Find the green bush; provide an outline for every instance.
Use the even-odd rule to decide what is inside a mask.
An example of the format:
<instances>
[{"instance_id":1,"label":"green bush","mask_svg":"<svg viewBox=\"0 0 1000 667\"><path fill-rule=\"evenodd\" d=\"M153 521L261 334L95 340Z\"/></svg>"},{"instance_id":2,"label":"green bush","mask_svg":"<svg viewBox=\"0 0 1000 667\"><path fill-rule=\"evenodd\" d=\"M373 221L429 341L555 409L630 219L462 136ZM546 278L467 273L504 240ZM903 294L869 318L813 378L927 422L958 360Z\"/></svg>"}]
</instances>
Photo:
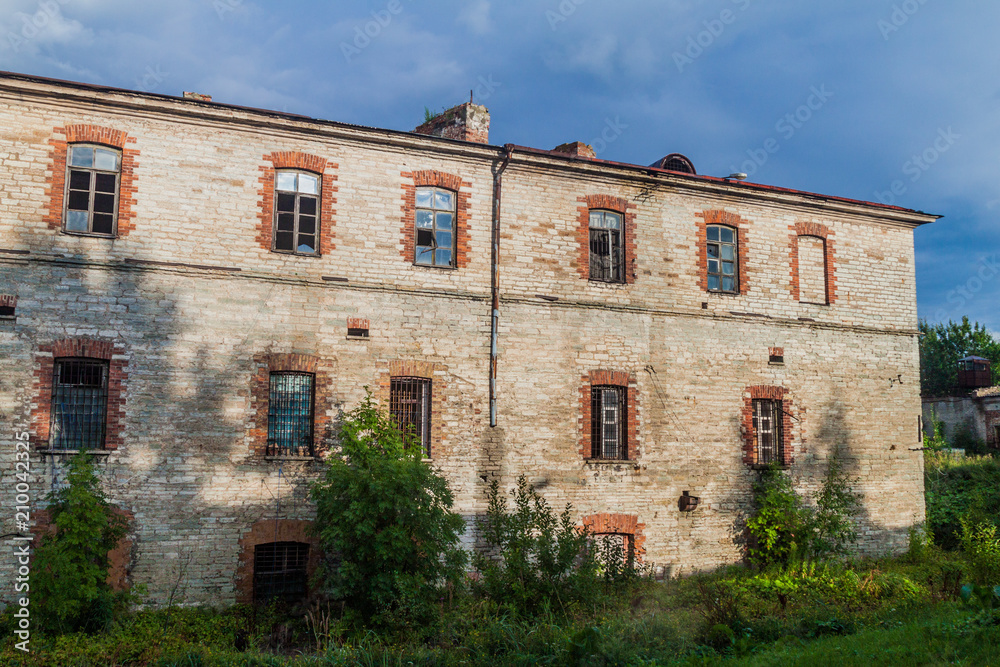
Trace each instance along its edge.
<instances>
[{"instance_id":1,"label":"green bush","mask_svg":"<svg viewBox=\"0 0 1000 667\"><path fill-rule=\"evenodd\" d=\"M976 584L983 585L1000 583L1000 541L997 537L997 525L985 519L976 520L969 516L965 516L960 520L961 526L961 534L960 541L962 550L970 562L972 576Z\"/></svg>"},{"instance_id":2,"label":"green bush","mask_svg":"<svg viewBox=\"0 0 1000 667\"><path fill-rule=\"evenodd\" d=\"M461 582L467 556L458 543L465 521L452 511L453 497L446 480L422 460L420 444L413 435L400 433L391 417L372 403L370 391L359 407L345 414L341 421L339 453L331 457L325 477L311 487L311 496L317 506L315 527L322 548L330 558L319 574L330 596L345 603L347 611L362 622L396 629L426 627L440 615L438 601Z\"/></svg>"},{"instance_id":3,"label":"green bush","mask_svg":"<svg viewBox=\"0 0 1000 667\"><path fill-rule=\"evenodd\" d=\"M56 531L43 536L34 554L32 586L39 625L46 632L57 634L80 631L92 632L108 627L116 611L128 603L128 595L114 593L106 581L108 574L108 552L116 547L126 530L124 519L112 512L87 454L81 452L69 461L66 485L50 492L47 497L49 514Z\"/></svg>"},{"instance_id":4,"label":"green bush","mask_svg":"<svg viewBox=\"0 0 1000 667\"><path fill-rule=\"evenodd\" d=\"M925 456L925 489L927 526L933 534L935 543L946 549L956 549L960 547L961 517L970 513L975 520L984 519L1000 526L1000 459L988 456L963 456L946 452L926 451Z\"/></svg>"}]
</instances>

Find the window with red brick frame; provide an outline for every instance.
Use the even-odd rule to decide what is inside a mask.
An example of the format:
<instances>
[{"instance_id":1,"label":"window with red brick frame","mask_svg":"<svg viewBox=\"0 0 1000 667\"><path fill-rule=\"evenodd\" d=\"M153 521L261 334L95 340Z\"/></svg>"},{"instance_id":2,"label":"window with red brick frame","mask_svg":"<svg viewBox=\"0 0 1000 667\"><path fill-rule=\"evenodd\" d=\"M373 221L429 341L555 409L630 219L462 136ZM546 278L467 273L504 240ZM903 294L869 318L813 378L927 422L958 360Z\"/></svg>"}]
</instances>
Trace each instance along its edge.
<instances>
[{"instance_id":1,"label":"window with red brick frame","mask_svg":"<svg viewBox=\"0 0 1000 667\"><path fill-rule=\"evenodd\" d=\"M823 255L823 274L822 281L825 285L825 299L821 298L816 301L821 304L834 304L837 298L836 273L836 258L834 248L834 234L827 226L812 222L800 222L788 227L791 233L789 237L790 272L790 290L793 300L804 300L801 288L799 243L801 237L814 237L823 241L822 251Z\"/></svg>"},{"instance_id":2,"label":"window with red brick frame","mask_svg":"<svg viewBox=\"0 0 1000 667\"><path fill-rule=\"evenodd\" d=\"M636 561L642 562L645 554L644 544L645 540L644 530L645 524L639 523L638 516L618 513L599 513L585 516L581 519L581 527L587 530L589 535L598 539L605 536L620 536L624 538L622 546L627 550L626 555L631 554Z\"/></svg>"},{"instance_id":3,"label":"window with red brick frame","mask_svg":"<svg viewBox=\"0 0 1000 667\"><path fill-rule=\"evenodd\" d=\"M748 251L747 228L751 223L737 214L722 210L707 210L695 215L701 220L696 221L696 239L698 275L700 288L707 292L722 294L746 294L748 289L747 263ZM725 289L722 280L724 276L722 262L735 261L734 271L735 285L733 289ZM732 239L724 242L721 237L709 239L710 228L732 228ZM735 256L733 260L725 259L721 256L726 248L732 248ZM712 276L717 276L720 284L709 283ZM710 262L718 263L717 271L711 271ZM718 253L718 257L709 257L710 253Z\"/></svg>"},{"instance_id":4,"label":"window with red brick frame","mask_svg":"<svg viewBox=\"0 0 1000 667\"><path fill-rule=\"evenodd\" d=\"M123 131L94 125L79 124L53 128L56 136L50 139L51 174L47 179L46 198L49 206L44 219L50 229L71 233L116 238L126 237L134 227L136 195L137 190L135 173L139 151L129 146L137 141ZM94 161L94 155L88 164L82 155L77 168L69 164L73 146L79 146L84 153L88 148L109 149L121 154L117 165L101 165ZM71 209L77 217L82 213L87 220L85 225L75 218L70 222L67 217ZM113 200L110 204L103 202L113 195ZM111 218L110 226L105 218Z\"/></svg>"},{"instance_id":5,"label":"window with red brick frame","mask_svg":"<svg viewBox=\"0 0 1000 667\"><path fill-rule=\"evenodd\" d=\"M417 266L444 268L462 268L468 264L469 254L470 218L469 189L473 184L462 180L460 176L434 170L420 170L409 172L401 172L402 182L401 256L407 261ZM446 221L453 215L451 230L445 227ZM438 253L438 243L443 244ZM422 200L418 202L418 190ZM448 193L454 194L449 201ZM422 201L428 197L430 201Z\"/></svg>"},{"instance_id":6,"label":"window with red brick frame","mask_svg":"<svg viewBox=\"0 0 1000 667\"><path fill-rule=\"evenodd\" d=\"M578 250L576 261L578 273L582 278L599 282L630 284L635 283L637 254L635 227L635 205L623 198L609 195L587 195L578 198L577 230ZM613 229L617 219L621 220L621 229ZM617 232L620 247L614 247ZM592 257L592 247L601 257ZM609 219L603 212L616 214ZM617 272L612 269L619 263Z\"/></svg>"},{"instance_id":7,"label":"window with red brick frame","mask_svg":"<svg viewBox=\"0 0 1000 667\"><path fill-rule=\"evenodd\" d=\"M253 424L249 433L250 453L257 456L319 456L327 450L332 427L329 411L332 400L332 379L326 369L321 367L319 358L312 355L293 353L265 353L254 356L255 372L251 380L251 411ZM306 434L300 427L300 393L308 390L310 428ZM303 436L309 439L300 449L289 447L288 443L300 444ZM279 397L283 405L272 405L272 397Z\"/></svg>"},{"instance_id":8,"label":"window with red brick frame","mask_svg":"<svg viewBox=\"0 0 1000 667\"><path fill-rule=\"evenodd\" d=\"M580 456L588 460L609 460L613 461L634 460L638 459L638 414L639 400L636 378L625 372L605 370L595 370L582 377L580 391Z\"/></svg>"},{"instance_id":9,"label":"window with red brick frame","mask_svg":"<svg viewBox=\"0 0 1000 667\"><path fill-rule=\"evenodd\" d=\"M263 155L262 159L269 164L261 165L257 234L258 246L268 251L307 256L322 256L335 249L335 235L334 222L337 187L336 164L318 156L292 151L279 151ZM318 184L313 183L312 179L318 179Z\"/></svg>"},{"instance_id":10,"label":"window with red brick frame","mask_svg":"<svg viewBox=\"0 0 1000 667\"><path fill-rule=\"evenodd\" d=\"M31 440L38 449L48 449L61 444L64 450L67 443L97 444L96 449L115 450L124 444L124 424L128 362L122 349L107 341L78 338L60 340L48 345L40 346L36 353L34 374L35 400L32 406L32 427ZM89 419L86 427L91 433L86 438L66 437L66 429L74 426L74 419ZM56 430L55 436L61 439L60 443L53 442L53 426ZM58 370L65 374L62 378L55 377ZM93 428L99 428L101 433L94 433Z\"/></svg>"},{"instance_id":11,"label":"window with red brick frame","mask_svg":"<svg viewBox=\"0 0 1000 667\"><path fill-rule=\"evenodd\" d=\"M743 452L743 463L752 466L765 466L773 463L782 466L791 465L794 461L792 446L793 427L792 400L785 388L778 386L749 386L744 393L744 403L741 415L741 427L744 439Z\"/></svg>"}]
</instances>

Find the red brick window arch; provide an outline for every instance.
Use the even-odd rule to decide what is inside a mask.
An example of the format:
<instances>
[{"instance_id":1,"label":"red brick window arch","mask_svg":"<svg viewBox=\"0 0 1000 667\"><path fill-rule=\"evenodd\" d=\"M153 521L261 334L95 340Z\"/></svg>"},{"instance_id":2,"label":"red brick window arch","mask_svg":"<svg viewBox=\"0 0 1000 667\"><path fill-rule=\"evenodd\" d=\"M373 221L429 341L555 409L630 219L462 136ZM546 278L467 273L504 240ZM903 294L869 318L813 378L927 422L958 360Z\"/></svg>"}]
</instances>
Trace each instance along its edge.
<instances>
[{"instance_id":1,"label":"red brick window arch","mask_svg":"<svg viewBox=\"0 0 1000 667\"><path fill-rule=\"evenodd\" d=\"M741 426L744 440L743 451L743 463L753 466L764 466L772 464L787 466L794 462L792 442L795 419L792 412L793 402L788 392L783 386L748 386L744 393L744 403L741 416Z\"/></svg>"},{"instance_id":2,"label":"red brick window arch","mask_svg":"<svg viewBox=\"0 0 1000 667\"><path fill-rule=\"evenodd\" d=\"M280 151L263 155L263 161L270 163L261 166L259 211L257 241L261 248L275 252L308 256L321 256L334 250L334 222L337 186L335 171L338 165L318 156L292 151Z\"/></svg>"},{"instance_id":3,"label":"red brick window arch","mask_svg":"<svg viewBox=\"0 0 1000 667\"><path fill-rule=\"evenodd\" d=\"M601 282L631 284L635 282L637 256L634 205L624 198L603 194L578 197L577 237L578 243L577 270L581 277L589 280Z\"/></svg>"},{"instance_id":4,"label":"red brick window arch","mask_svg":"<svg viewBox=\"0 0 1000 667\"><path fill-rule=\"evenodd\" d=\"M612 540L620 540L625 556L641 562L645 554L644 544L646 539L644 533L645 524L640 523L637 515L614 513L598 513L584 516L581 521L582 526L593 539L598 542L598 549L602 546L599 541L606 537Z\"/></svg>"},{"instance_id":5,"label":"red brick window arch","mask_svg":"<svg viewBox=\"0 0 1000 667\"><path fill-rule=\"evenodd\" d=\"M137 140L121 130L85 124L53 128L55 136L50 141L51 174L48 178L46 195L48 203L48 209L44 219L50 229L59 229L66 233L115 238L126 237L134 227L136 195L137 190L135 173L139 151L131 147Z\"/></svg>"},{"instance_id":6,"label":"red brick window arch","mask_svg":"<svg viewBox=\"0 0 1000 667\"><path fill-rule=\"evenodd\" d=\"M469 190L473 185L456 175L434 170L420 170L411 172L400 172L403 179L401 242L401 254L403 258L417 266L444 268L462 268L468 264L469 254L470 217Z\"/></svg>"},{"instance_id":7,"label":"red brick window arch","mask_svg":"<svg viewBox=\"0 0 1000 667\"><path fill-rule=\"evenodd\" d=\"M304 577L305 587L302 597L308 597L308 583L320 563L321 551L318 541L311 529L312 521L305 520L272 518L255 521L239 541L239 553L236 574L236 602L244 604L263 601L255 599L255 594L264 589L264 593L274 593L273 583L281 584L274 575L288 575L285 583L294 586L298 583L299 568L304 565ZM285 562L276 564L275 556L281 557ZM299 561L304 551L305 557L304 564ZM262 562L257 562L258 555L262 557Z\"/></svg>"},{"instance_id":8,"label":"red brick window arch","mask_svg":"<svg viewBox=\"0 0 1000 667\"><path fill-rule=\"evenodd\" d=\"M108 341L80 338L61 340L39 347L35 357L35 401L32 407L32 442L40 449L56 448L65 450L86 449L116 450L124 444L124 425L128 361L123 349Z\"/></svg>"},{"instance_id":9,"label":"red brick window arch","mask_svg":"<svg viewBox=\"0 0 1000 667\"><path fill-rule=\"evenodd\" d=\"M789 242L791 283L790 290L793 298L798 301L826 305L835 303L837 297L835 268L834 235L827 226L812 222L800 222L788 227L791 232Z\"/></svg>"},{"instance_id":10,"label":"red brick window arch","mask_svg":"<svg viewBox=\"0 0 1000 667\"><path fill-rule=\"evenodd\" d=\"M733 213L722 210L707 210L695 215L701 219L696 222L697 232L697 264L699 271L699 284L702 290L715 293L727 294L746 294L748 289L747 266L748 247L747 228L749 221Z\"/></svg>"},{"instance_id":11,"label":"red brick window arch","mask_svg":"<svg viewBox=\"0 0 1000 667\"><path fill-rule=\"evenodd\" d=\"M639 398L636 377L625 372L608 370L594 370L581 377L580 398L580 455L585 459L599 461L604 460L613 461L636 460L638 456L638 416Z\"/></svg>"},{"instance_id":12,"label":"red brick window arch","mask_svg":"<svg viewBox=\"0 0 1000 667\"><path fill-rule=\"evenodd\" d=\"M332 380L328 371L321 366L319 358L312 355L293 353L265 353L254 356L255 372L251 381L251 410L253 423L249 435L251 454L259 456L319 456L326 451L332 425L329 412L332 399Z\"/></svg>"}]
</instances>

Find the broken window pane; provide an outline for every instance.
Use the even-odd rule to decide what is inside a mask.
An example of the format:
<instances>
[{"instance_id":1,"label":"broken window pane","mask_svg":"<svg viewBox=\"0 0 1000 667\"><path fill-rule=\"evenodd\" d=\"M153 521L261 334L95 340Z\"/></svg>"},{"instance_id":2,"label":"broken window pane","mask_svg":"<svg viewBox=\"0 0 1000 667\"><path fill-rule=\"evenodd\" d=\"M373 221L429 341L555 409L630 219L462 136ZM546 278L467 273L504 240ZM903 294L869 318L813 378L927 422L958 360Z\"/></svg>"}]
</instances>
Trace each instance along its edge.
<instances>
[{"instance_id":1,"label":"broken window pane","mask_svg":"<svg viewBox=\"0 0 1000 667\"><path fill-rule=\"evenodd\" d=\"M417 248L414 262L423 265L449 267L454 265L454 237L453 233L455 222L455 193L437 188L421 187L416 190L416 204L415 219Z\"/></svg>"},{"instance_id":2,"label":"broken window pane","mask_svg":"<svg viewBox=\"0 0 1000 667\"><path fill-rule=\"evenodd\" d=\"M589 217L590 223L590 279L608 282L623 282L623 270L624 262L621 223L621 215L612 211L592 210Z\"/></svg>"},{"instance_id":3,"label":"broken window pane","mask_svg":"<svg viewBox=\"0 0 1000 667\"><path fill-rule=\"evenodd\" d=\"M309 215L311 216L316 214L317 204L317 200L313 197L299 197L299 210L302 215Z\"/></svg>"}]
</instances>

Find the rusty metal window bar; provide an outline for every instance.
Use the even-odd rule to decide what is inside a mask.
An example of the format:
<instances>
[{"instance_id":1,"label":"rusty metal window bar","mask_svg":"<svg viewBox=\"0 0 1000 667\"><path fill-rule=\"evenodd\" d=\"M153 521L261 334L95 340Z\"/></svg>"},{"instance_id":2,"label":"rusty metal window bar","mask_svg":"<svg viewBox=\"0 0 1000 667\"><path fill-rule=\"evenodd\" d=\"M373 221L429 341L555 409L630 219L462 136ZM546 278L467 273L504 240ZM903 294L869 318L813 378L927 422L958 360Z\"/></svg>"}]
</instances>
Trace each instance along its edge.
<instances>
[{"instance_id":1,"label":"rusty metal window bar","mask_svg":"<svg viewBox=\"0 0 1000 667\"><path fill-rule=\"evenodd\" d=\"M709 291L738 292L738 260L736 230L731 227L719 225L710 225L706 228L707 278Z\"/></svg>"},{"instance_id":2,"label":"rusty metal window bar","mask_svg":"<svg viewBox=\"0 0 1000 667\"><path fill-rule=\"evenodd\" d=\"M753 404L754 452L754 463L762 465L783 463L782 450L783 443L782 438L783 409L780 400L764 399L754 399Z\"/></svg>"},{"instance_id":3,"label":"rusty metal window bar","mask_svg":"<svg viewBox=\"0 0 1000 667\"><path fill-rule=\"evenodd\" d=\"M624 259L622 234L623 230L621 214L612 211L600 210L591 210L589 214L589 226L590 230L589 243L590 250L589 255L590 279L607 282L624 282Z\"/></svg>"},{"instance_id":4,"label":"rusty metal window bar","mask_svg":"<svg viewBox=\"0 0 1000 667\"><path fill-rule=\"evenodd\" d=\"M274 542L256 545L254 551L254 602L265 603L273 600L290 604L304 601L307 595L307 567L309 552L309 544L294 542Z\"/></svg>"},{"instance_id":5,"label":"rusty metal window bar","mask_svg":"<svg viewBox=\"0 0 1000 667\"><path fill-rule=\"evenodd\" d=\"M628 459L627 426L627 391L626 387L610 386L597 386L591 388L591 442L592 448L591 457L595 459L624 460Z\"/></svg>"},{"instance_id":6,"label":"rusty metal window bar","mask_svg":"<svg viewBox=\"0 0 1000 667\"><path fill-rule=\"evenodd\" d=\"M405 433L412 433L419 441L422 449L426 456L430 458L431 452L430 444L431 412L431 380L422 378L402 377L391 378L390 389L390 411L401 431Z\"/></svg>"},{"instance_id":7,"label":"rusty metal window bar","mask_svg":"<svg viewBox=\"0 0 1000 667\"><path fill-rule=\"evenodd\" d=\"M86 450L103 448L106 432L109 362L85 358L61 358L55 360L52 391L50 434L50 445L51 449Z\"/></svg>"},{"instance_id":8,"label":"rusty metal window bar","mask_svg":"<svg viewBox=\"0 0 1000 667\"><path fill-rule=\"evenodd\" d=\"M266 456L313 456L313 429L314 375L305 373L271 372L270 377L268 416L268 428Z\"/></svg>"},{"instance_id":9,"label":"rusty metal window bar","mask_svg":"<svg viewBox=\"0 0 1000 667\"><path fill-rule=\"evenodd\" d=\"M446 267L455 267L455 250L456 192L437 188L423 187L415 189L415 216L416 236L415 263L419 265Z\"/></svg>"},{"instance_id":10,"label":"rusty metal window bar","mask_svg":"<svg viewBox=\"0 0 1000 667\"><path fill-rule=\"evenodd\" d=\"M109 236L115 236L118 205L121 154L118 150L96 145L74 144L69 147L65 196L64 231L76 233Z\"/></svg>"},{"instance_id":11,"label":"rusty metal window bar","mask_svg":"<svg viewBox=\"0 0 1000 667\"><path fill-rule=\"evenodd\" d=\"M284 170L275 173L274 251L300 254L318 254L318 228L320 193L320 177L312 173Z\"/></svg>"}]
</instances>

